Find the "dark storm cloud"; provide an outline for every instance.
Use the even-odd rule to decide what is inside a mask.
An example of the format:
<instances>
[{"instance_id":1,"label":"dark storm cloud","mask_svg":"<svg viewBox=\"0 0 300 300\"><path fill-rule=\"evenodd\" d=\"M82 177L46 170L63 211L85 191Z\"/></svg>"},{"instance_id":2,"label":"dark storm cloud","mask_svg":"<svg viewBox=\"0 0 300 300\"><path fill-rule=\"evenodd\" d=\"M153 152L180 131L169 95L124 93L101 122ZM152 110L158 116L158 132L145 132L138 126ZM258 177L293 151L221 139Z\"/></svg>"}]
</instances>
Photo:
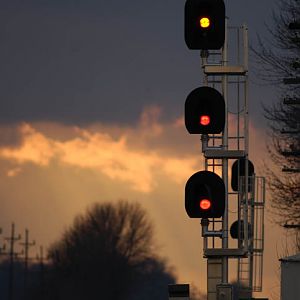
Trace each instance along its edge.
<instances>
[{"instance_id":1,"label":"dark storm cloud","mask_svg":"<svg viewBox=\"0 0 300 300\"><path fill-rule=\"evenodd\" d=\"M0 126L0 147L7 146L11 147L15 147L20 146L20 145L22 141L22 135L20 131L18 126L15 124L10 124L8 125Z\"/></svg>"},{"instance_id":2,"label":"dark storm cloud","mask_svg":"<svg viewBox=\"0 0 300 300\"><path fill-rule=\"evenodd\" d=\"M164 118L173 118L182 113L184 100L189 91L200 82L200 72L198 54L189 52L186 48L183 38L183 13L184 1L119 1L95 1L91 0L81 1L2 1L0 6L1 10L0 23L0 123L7 123L26 121L37 121L41 120L80 124L98 121L125 123L136 122L144 107L153 104L160 104L164 109Z\"/></svg>"},{"instance_id":3,"label":"dark storm cloud","mask_svg":"<svg viewBox=\"0 0 300 300\"><path fill-rule=\"evenodd\" d=\"M166 9L159 4L148 3L144 1L138 1L134 4L113 1L100 3L89 1L74 6L71 2L60 2L41 5L33 2L29 5L7 7L2 10L1 25L1 45L0 49L1 63L0 79L2 84L1 94L0 120L4 122L31 120L50 120L75 123L99 121L124 121L136 119L145 105L169 98L171 93L170 63L173 58L172 51L175 47L174 36L181 35L180 24L168 24L168 19L173 22L177 19L169 16ZM159 24L165 23L163 30ZM175 14L174 8L169 14Z\"/></svg>"}]
</instances>

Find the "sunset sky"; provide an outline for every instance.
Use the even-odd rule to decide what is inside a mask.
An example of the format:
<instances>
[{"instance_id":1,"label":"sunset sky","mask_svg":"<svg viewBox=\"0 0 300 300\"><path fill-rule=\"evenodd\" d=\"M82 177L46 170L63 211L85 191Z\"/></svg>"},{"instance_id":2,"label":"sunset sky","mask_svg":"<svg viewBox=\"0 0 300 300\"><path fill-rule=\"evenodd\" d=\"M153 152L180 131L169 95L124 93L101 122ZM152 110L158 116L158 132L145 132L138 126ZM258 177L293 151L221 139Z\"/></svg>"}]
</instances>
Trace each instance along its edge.
<instances>
[{"instance_id":1,"label":"sunset sky","mask_svg":"<svg viewBox=\"0 0 300 300\"><path fill-rule=\"evenodd\" d=\"M30 230L30 237L38 242L36 248L31 248L31 256L35 255L39 245L47 246L56 240L69 225L77 214L82 213L94 202L112 202L122 199L139 202L149 213L155 227L158 253L166 257L171 265L175 266L179 281L192 282L202 290L206 290L206 262L202 255L202 241L199 222L188 218L184 209L184 184L193 172L203 169L203 158L198 137L189 135L184 127L183 116L184 101L190 91L201 84L200 52L187 50L183 36L183 23L184 1L164 0L159 1L45 0L32 0L22 1L2 0L0 6L0 202L1 206L0 221L4 238L9 235L11 222L15 221L17 233L23 233L26 227ZM253 60L250 56L250 158L254 163L258 174L263 175L263 161L267 159L265 144L267 126L262 114L262 104L273 103L275 92L274 87L262 86L255 76ZM273 0L249 1L227 0L225 4L230 25L248 24L250 44L255 47L257 32L265 39L270 39L264 24L271 23L272 10L275 6ZM270 222L271 215L266 212L266 235L264 291L260 296L271 296L271 290L279 286L278 259L286 233Z\"/></svg>"}]
</instances>

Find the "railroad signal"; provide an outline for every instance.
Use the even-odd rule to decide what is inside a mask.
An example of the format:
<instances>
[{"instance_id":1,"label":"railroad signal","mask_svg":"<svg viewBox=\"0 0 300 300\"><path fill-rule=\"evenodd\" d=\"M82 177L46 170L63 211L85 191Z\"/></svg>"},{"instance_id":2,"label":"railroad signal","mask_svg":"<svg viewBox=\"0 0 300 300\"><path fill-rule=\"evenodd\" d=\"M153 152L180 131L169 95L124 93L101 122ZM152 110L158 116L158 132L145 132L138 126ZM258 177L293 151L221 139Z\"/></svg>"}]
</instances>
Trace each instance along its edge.
<instances>
[{"instance_id":1,"label":"railroad signal","mask_svg":"<svg viewBox=\"0 0 300 300\"><path fill-rule=\"evenodd\" d=\"M217 134L222 132L224 128L225 124L225 102L223 97L216 89L209 87L200 87L193 90L188 96L185 102L185 125L187 129L190 134Z\"/></svg>"},{"instance_id":2,"label":"railroad signal","mask_svg":"<svg viewBox=\"0 0 300 300\"><path fill-rule=\"evenodd\" d=\"M234 162L232 166L231 185L233 191L239 191L239 180L241 176L245 176L246 159L244 158L240 158ZM248 177L250 177L254 175L254 166L252 162L248 159ZM251 178L249 178L248 183L248 192L250 192L251 188Z\"/></svg>"},{"instance_id":3,"label":"railroad signal","mask_svg":"<svg viewBox=\"0 0 300 300\"><path fill-rule=\"evenodd\" d=\"M242 220L237 220L231 225L230 230L230 234L233 239L244 239L245 234L244 233L244 221ZM250 223L248 223L248 238L251 238L253 234L252 229L252 227Z\"/></svg>"},{"instance_id":4,"label":"railroad signal","mask_svg":"<svg viewBox=\"0 0 300 300\"><path fill-rule=\"evenodd\" d=\"M218 218L223 216L225 208L225 186L223 180L216 174L212 172L208 171L199 171L191 176L188 180L185 187L185 208L187 213L190 218Z\"/></svg>"},{"instance_id":5,"label":"railroad signal","mask_svg":"<svg viewBox=\"0 0 300 300\"><path fill-rule=\"evenodd\" d=\"M185 41L189 49L201 49L205 50L212 49L218 49L222 48L225 38L225 6L223 0L187 0L185 4Z\"/></svg>"}]
</instances>

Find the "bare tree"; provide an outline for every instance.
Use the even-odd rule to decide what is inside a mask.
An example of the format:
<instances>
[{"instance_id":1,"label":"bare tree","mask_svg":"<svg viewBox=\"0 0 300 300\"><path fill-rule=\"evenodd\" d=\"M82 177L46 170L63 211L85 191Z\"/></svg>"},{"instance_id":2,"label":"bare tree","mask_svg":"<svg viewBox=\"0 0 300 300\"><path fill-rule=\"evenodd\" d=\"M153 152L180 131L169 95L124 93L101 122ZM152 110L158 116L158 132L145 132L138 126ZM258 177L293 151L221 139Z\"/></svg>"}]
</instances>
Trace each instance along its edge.
<instances>
[{"instance_id":1,"label":"bare tree","mask_svg":"<svg viewBox=\"0 0 300 300\"><path fill-rule=\"evenodd\" d=\"M257 74L264 82L275 86L278 90L278 98L273 100L273 104L268 106L264 105L265 115L269 123L269 139L267 144L270 160L265 166L266 174L268 178L269 189L272 195L271 202L272 211L274 214L274 221L281 225L284 223L300 223L300 149L300 82L299 78L300 62L300 31L290 29L289 23L298 22L300 18L300 2L296 0L280 0L278 4L278 9L273 14L273 24L268 29L271 40L267 41L258 36L258 47L252 49L256 59L258 68Z\"/></svg>"}]
</instances>

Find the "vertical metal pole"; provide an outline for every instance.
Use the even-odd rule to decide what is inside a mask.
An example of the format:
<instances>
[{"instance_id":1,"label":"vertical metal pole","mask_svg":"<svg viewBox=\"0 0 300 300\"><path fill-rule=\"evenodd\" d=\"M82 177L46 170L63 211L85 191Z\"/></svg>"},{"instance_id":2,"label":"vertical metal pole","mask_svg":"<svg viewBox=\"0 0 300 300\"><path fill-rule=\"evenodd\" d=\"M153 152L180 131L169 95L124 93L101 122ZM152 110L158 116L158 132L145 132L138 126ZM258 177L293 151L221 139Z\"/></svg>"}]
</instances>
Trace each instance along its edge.
<instances>
[{"instance_id":1,"label":"vertical metal pole","mask_svg":"<svg viewBox=\"0 0 300 300\"><path fill-rule=\"evenodd\" d=\"M261 180L262 188L261 186L262 190L261 192L262 196L263 206L261 210L261 217L260 221L261 231L261 251L262 251L260 255L261 255L261 265L260 274L261 282L261 286L262 288L263 280L263 260L264 242L264 212L265 198L266 194L265 196L266 191L265 186L265 178L262 178Z\"/></svg>"},{"instance_id":2,"label":"vertical metal pole","mask_svg":"<svg viewBox=\"0 0 300 300\"><path fill-rule=\"evenodd\" d=\"M8 299L11 300L13 299L13 290L14 272L14 251L15 233L15 225L16 224L12 223L11 231L10 244L10 253L9 251L10 258L9 277L9 292Z\"/></svg>"},{"instance_id":3,"label":"vertical metal pole","mask_svg":"<svg viewBox=\"0 0 300 300\"><path fill-rule=\"evenodd\" d=\"M201 60L201 65L203 69L205 65L206 65L208 60L209 52L208 50L201 50L200 54ZM204 86L208 86L208 75L204 74L203 79L203 84Z\"/></svg>"},{"instance_id":4,"label":"vertical metal pole","mask_svg":"<svg viewBox=\"0 0 300 300\"><path fill-rule=\"evenodd\" d=\"M240 78L238 75L237 82L237 149L240 150ZM240 64L240 28L237 28L237 51L238 55L237 62L239 66Z\"/></svg>"},{"instance_id":5,"label":"vertical metal pole","mask_svg":"<svg viewBox=\"0 0 300 300\"><path fill-rule=\"evenodd\" d=\"M43 246L40 246L40 291L41 299L44 299L45 280L44 279L44 261L43 250Z\"/></svg>"},{"instance_id":6,"label":"vertical metal pole","mask_svg":"<svg viewBox=\"0 0 300 300\"><path fill-rule=\"evenodd\" d=\"M8 299L11 300L13 299L13 295L14 293L13 289L14 281L14 258L18 253L17 254L14 250L14 244L16 241L21 239L21 236L15 237L15 225L16 224L12 223L11 232L11 236L4 239L10 242L10 249L8 253L10 257L9 272L8 292Z\"/></svg>"},{"instance_id":7,"label":"vertical metal pole","mask_svg":"<svg viewBox=\"0 0 300 300\"><path fill-rule=\"evenodd\" d=\"M28 229L25 229L25 251L24 268L24 289L25 299L27 295L27 282L28 266L28 249L29 247L28 242L29 244L28 235Z\"/></svg>"},{"instance_id":8,"label":"vertical metal pole","mask_svg":"<svg viewBox=\"0 0 300 300\"><path fill-rule=\"evenodd\" d=\"M201 65L203 69L206 64L207 64L208 57L209 55L209 51L207 50L201 50L200 54L201 60ZM203 80L203 84L204 86L208 86L208 74L207 76L204 72ZM204 159L204 169L207 170L208 168L208 160L206 159ZM206 243L207 245L207 240L208 239L204 238ZM201 138L202 140L202 137Z\"/></svg>"},{"instance_id":9,"label":"vertical metal pole","mask_svg":"<svg viewBox=\"0 0 300 300\"><path fill-rule=\"evenodd\" d=\"M27 289L28 273L28 269L29 251L29 247L35 245L35 241L31 242L29 242L29 230L27 229L25 229L25 241L26 242L22 243L19 244L24 246L24 255L25 253L24 261L24 294L26 300L27 298Z\"/></svg>"},{"instance_id":10,"label":"vertical metal pole","mask_svg":"<svg viewBox=\"0 0 300 300\"><path fill-rule=\"evenodd\" d=\"M243 24L243 34L244 50L244 67L245 71L249 72L248 71L248 51L249 47L248 46L248 28L246 24Z\"/></svg>"},{"instance_id":11,"label":"vertical metal pole","mask_svg":"<svg viewBox=\"0 0 300 300\"><path fill-rule=\"evenodd\" d=\"M256 179L255 175L253 175L250 180L251 184L251 192L250 201L251 205L250 216L250 224L252 227L252 229L254 225L256 231L258 227L254 222L255 222L255 203L256 193L255 185ZM250 240L250 258L249 256L250 262L250 266L249 270L250 274L250 278L249 282L251 287L253 288L255 283L254 276L254 263L256 262L254 258L254 239L255 235L257 237L258 235L253 232L252 233L248 239ZM248 228L250 229L249 225Z\"/></svg>"},{"instance_id":12,"label":"vertical metal pole","mask_svg":"<svg viewBox=\"0 0 300 300\"><path fill-rule=\"evenodd\" d=\"M208 50L201 50L200 54L201 58L201 65L203 69L206 64L207 64L207 61L209 54ZM203 251L205 251L207 249L208 245L208 239L207 237L203 237ZM203 79L203 84L204 86L208 86L208 77L207 75L203 73L204 74ZM206 159L204 159L204 169L207 170L208 168L208 160ZM200 220L201 227L202 229L203 231L203 228ZM202 140L202 135L201 138Z\"/></svg>"},{"instance_id":13,"label":"vertical metal pole","mask_svg":"<svg viewBox=\"0 0 300 300\"><path fill-rule=\"evenodd\" d=\"M244 105L245 109L244 120L244 125L245 147L245 151L246 155L245 164L245 195L244 216L244 236L245 242L247 249L249 248L248 229L248 164L249 142L249 127L248 104L248 76L246 73L245 78L244 97L245 101ZM243 31L244 53L244 62L245 68L248 68L248 30L246 26L247 25L243 25Z\"/></svg>"},{"instance_id":14,"label":"vertical metal pole","mask_svg":"<svg viewBox=\"0 0 300 300\"><path fill-rule=\"evenodd\" d=\"M225 186L225 210L224 215L222 219L222 227L223 233L222 244L222 248L224 249L228 248L228 158L223 158L222 161L222 176ZM222 85L223 95L225 102L226 107L225 122L225 126L222 139L223 146L226 151L228 148L228 80L227 75L223 75L222 80ZM225 37L224 46L222 51L222 55L223 65L226 66L228 57L228 38L227 17L225 20ZM228 283L228 257L222 257L222 283Z\"/></svg>"}]
</instances>

